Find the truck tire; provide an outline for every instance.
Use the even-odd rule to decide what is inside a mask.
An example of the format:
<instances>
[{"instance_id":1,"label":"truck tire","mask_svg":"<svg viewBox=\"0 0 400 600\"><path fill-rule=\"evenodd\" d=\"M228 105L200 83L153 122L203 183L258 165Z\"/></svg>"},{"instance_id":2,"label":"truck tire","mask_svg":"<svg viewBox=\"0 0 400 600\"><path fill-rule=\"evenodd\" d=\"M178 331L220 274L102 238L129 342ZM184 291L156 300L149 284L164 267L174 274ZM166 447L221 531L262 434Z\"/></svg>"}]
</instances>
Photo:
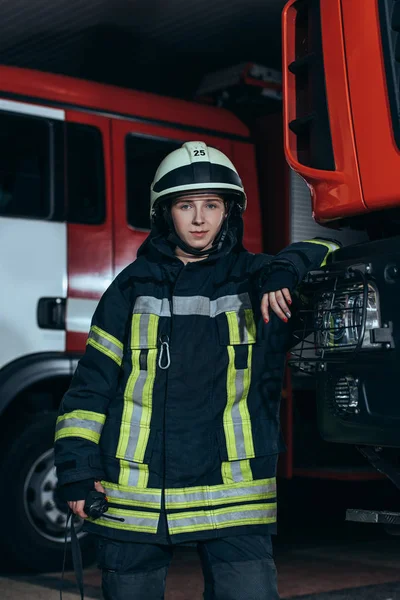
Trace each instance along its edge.
<instances>
[{"instance_id":1,"label":"truck tire","mask_svg":"<svg viewBox=\"0 0 400 600\"><path fill-rule=\"evenodd\" d=\"M57 498L53 449L55 424L57 413L53 411L39 413L23 420L8 438L8 443L2 446L2 455L0 465L0 476L2 483L2 491L0 502L2 521L0 543L4 548L10 567L31 571L42 572L61 571L63 560L67 506ZM80 531L83 522L77 521L76 526L85 564L92 562L94 555L93 544L89 537ZM69 542L68 544L68 564L70 564Z\"/></svg>"}]
</instances>

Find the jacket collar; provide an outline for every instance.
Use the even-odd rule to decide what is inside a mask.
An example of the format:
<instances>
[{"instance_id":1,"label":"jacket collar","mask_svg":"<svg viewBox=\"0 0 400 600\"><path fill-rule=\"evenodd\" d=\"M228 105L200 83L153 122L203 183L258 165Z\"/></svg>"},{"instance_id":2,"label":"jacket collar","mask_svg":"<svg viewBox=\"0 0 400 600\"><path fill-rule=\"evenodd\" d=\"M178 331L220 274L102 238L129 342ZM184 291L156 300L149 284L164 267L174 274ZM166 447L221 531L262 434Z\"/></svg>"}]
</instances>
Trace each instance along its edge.
<instances>
[{"instance_id":1,"label":"jacket collar","mask_svg":"<svg viewBox=\"0 0 400 600\"><path fill-rule=\"evenodd\" d=\"M175 254L175 248L167 239L168 234L164 231L161 231L154 225L149 235L137 251L137 257L144 255L148 258L158 259L158 261L162 258L174 261L179 261ZM229 228L221 250L205 259L197 262L204 264L217 261L220 258L228 255L233 251L238 251L243 250L242 240L243 234L243 223L242 218L236 218L231 224Z\"/></svg>"}]
</instances>

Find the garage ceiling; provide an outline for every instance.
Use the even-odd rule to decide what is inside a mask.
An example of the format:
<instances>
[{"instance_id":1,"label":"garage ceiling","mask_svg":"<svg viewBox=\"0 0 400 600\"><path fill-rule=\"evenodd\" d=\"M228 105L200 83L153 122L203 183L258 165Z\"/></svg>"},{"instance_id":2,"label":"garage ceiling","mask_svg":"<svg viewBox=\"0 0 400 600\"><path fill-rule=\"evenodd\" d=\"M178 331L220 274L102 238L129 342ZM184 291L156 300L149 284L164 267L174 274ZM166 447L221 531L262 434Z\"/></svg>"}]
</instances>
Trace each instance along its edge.
<instances>
[{"instance_id":1,"label":"garage ceiling","mask_svg":"<svg viewBox=\"0 0 400 600\"><path fill-rule=\"evenodd\" d=\"M252 61L280 69L280 13L286 0L0 0L0 63L65 74L118 85L188 98L192 97L203 74L243 61Z\"/></svg>"}]
</instances>

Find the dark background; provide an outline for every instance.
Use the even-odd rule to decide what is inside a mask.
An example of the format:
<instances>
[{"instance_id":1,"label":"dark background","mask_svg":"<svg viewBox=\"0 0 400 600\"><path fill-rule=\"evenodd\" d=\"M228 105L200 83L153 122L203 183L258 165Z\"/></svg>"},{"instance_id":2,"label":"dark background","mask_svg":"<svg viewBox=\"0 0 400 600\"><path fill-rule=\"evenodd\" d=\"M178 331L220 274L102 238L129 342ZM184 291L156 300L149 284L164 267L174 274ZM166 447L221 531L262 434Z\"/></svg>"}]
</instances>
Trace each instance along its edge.
<instances>
[{"instance_id":1,"label":"dark background","mask_svg":"<svg viewBox=\"0 0 400 600\"><path fill-rule=\"evenodd\" d=\"M204 74L244 61L255 62L281 70L280 16L285 0L0 0L0 64L12 65L68 75L110 84L190 99L194 94Z\"/></svg>"}]
</instances>

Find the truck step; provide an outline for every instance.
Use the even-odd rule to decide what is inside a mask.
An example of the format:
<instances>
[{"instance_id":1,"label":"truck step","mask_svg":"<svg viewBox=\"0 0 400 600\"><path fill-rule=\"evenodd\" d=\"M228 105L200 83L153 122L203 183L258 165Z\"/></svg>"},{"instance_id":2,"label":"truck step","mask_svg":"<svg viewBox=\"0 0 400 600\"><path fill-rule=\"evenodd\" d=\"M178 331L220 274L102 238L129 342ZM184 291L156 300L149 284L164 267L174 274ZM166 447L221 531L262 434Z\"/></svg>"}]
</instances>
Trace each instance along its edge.
<instances>
[{"instance_id":1,"label":"truck step","mask_svg":"<svg viewBox=\"0 0 400 600\"><path fill-rule=\"evenodd\" d=\"M367 523L376 523L386 525L400 525L400 512L379 511L358 509L348 509L346 512L346 521L360 522Z\"/></svg>"}]
</instances>

